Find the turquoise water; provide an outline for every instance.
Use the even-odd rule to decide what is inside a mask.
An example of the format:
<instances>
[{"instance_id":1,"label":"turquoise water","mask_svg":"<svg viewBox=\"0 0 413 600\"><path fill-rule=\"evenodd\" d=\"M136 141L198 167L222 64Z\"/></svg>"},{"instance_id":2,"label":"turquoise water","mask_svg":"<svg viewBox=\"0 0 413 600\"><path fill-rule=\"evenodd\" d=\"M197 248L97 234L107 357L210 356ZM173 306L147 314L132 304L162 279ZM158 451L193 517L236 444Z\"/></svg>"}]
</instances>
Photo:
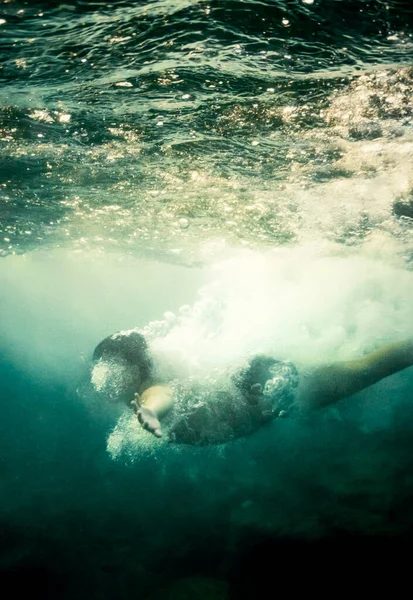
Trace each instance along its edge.
<instances>
[{"instance_id":1,"label":"turquoise water","mask_svg":"<svg viewBox=\"0 0 413 600\"><path fill-rule=\"evenodd\" d=\"M217 448L180 448L158 442L136 428L130 417L97 401L88 384L91 356L96 343L114 331L138 327L145 331L157 353L192 374L209 374L261 351L303 362L355 358L383 343L412 335L413 102L413 11L408 1L268 0L264 1L48 2L0 1L0 284L1 329L0 508L0 575L19 592L28 578L34 590L49 598L251 598L272 581L274 565L290 577L291 592L299 589L297 570L314 586L314 570L321 559L338 578L341 572L331 557L341 544L356 558L370 552L389 576L387 536L400 540L411 533L412 372L399 373L335 409L311 417L276 422L252 436Z\"/></svg>"}]
</instances>

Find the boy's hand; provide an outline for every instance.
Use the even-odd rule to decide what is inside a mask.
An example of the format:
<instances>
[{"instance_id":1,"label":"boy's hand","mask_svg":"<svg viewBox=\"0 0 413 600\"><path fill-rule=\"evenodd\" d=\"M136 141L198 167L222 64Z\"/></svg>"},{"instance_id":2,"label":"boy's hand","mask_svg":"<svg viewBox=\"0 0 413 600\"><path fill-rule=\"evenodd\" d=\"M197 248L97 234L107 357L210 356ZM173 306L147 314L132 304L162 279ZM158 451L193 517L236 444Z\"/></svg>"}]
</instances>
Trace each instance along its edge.
<instances>
[{"instance_id":1,"label":"boy's hand","mask_svg":"<svg viewBox=\"0 0 413 600\"><path fill-rule=\"evenodd\" d=\"M161 425L157 417L155 412L150 409L140 405L137 400L133 400L131 403L137 416L139 422L143 428L159 438L162 437Z\"/></svg>"}]
</instances>

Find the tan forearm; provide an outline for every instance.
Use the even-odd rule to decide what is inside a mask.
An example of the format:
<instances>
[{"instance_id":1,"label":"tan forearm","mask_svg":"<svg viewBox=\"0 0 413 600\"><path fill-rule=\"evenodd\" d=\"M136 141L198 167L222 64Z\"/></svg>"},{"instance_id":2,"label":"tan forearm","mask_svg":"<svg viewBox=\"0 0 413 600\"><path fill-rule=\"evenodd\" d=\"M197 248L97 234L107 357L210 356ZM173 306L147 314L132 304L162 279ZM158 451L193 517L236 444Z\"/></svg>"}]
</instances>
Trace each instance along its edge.
<instances>
[{"instance_id":1,"label":"tan forearm","mask_svg":"<svg viewBox=\"0 0 413 600\"><path fill-rule=\"evenodd\" d=\"M170 410L173 405L173 394L171 388L167 386L156 385L148 388L139 396L139 404L153 411L157 416L161 416Z\"/></svg>"},{"instance_id":2,"label":"tan forearm","mask_svg":"<svg viewBox=\"0 0 413 600\"><path fill-rule=\"evenodd\" d=\"M401 342L387 345L371 353L360 359L338 363L318 368L314 372L310 382L310 403L314 406L326 406L358 392L397 372L413 365L413 340L406 340Z\"/></svg>"}]
</instances>

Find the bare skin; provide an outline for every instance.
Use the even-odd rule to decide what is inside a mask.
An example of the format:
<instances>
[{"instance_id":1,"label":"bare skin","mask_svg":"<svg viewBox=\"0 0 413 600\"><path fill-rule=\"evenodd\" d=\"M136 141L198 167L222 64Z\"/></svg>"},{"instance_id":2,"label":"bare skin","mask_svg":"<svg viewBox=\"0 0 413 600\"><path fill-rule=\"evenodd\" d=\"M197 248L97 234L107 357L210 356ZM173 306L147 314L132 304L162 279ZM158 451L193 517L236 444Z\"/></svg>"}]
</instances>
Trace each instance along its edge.
<instances>
[{"instance_id":1,"label":"bare skin","mask_svg":"<svg viewBox=\"0 0 413 600\"><path fill-rule=\"evenodd\" d=\"M139 421L143 428L159 438L163 436L159 419L170 410L173 404L173 397L172 390L167 386L155 385L148 388L140 395L136 392L134 399L131 403Z\"/></svg>"},{"instance_id":2,"label":"bare skin","mask_svg":"<svg viewBox=\"0 0 413 600\"><path fill-rule=\"evenodd\" d=\"M413 365L413 340L409 339L398 343L390 344L368 354L362 358L354 360L335 363L315 369L310 379L306 396L306 400L310 408L318 408L333 404L344 398L351 396L367 388L381 380Z\"/></svg>"},{"instance_id":3,"label":"bare skin","mask_svg":"<svg viewBox=\"0 0 413 600\"><path fill-rule=\"evenodd\" d=\"M342 399L353 395L389 376L413 365L413 340L406 340L401 342L387 345L357 360L338 362L316 368L307 383L307 388L303 402L309 408L321 408L337 402ZM141 395L135 393L135 398L131 403L142 427L157 437L162 437L162 432L160 419L168 412L173 405L173 397L172 390L167 386L154 385L145 389Z\"/></svg>"}]
</instances>

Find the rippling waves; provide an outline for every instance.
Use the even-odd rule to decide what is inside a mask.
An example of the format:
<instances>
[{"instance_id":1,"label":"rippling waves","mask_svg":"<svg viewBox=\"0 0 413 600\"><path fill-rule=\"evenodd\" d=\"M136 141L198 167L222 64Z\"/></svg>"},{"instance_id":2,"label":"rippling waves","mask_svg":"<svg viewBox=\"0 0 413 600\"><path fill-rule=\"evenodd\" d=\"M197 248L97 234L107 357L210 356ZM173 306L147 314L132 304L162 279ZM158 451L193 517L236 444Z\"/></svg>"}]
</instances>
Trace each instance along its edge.
<instances>
[{"instance_id":1,"label":"rippling waves","mask_svg":"<svg viewBox=\"0 0 413 600\"><path fill-rule=\"evenodd\" d=\"M5 255L46 245L105 250L112 248L189 263L207 259L214 243L249 246L296 243L304 239L325 239L341 244L359 244L379 233L397 240L399 250L409 259L413 252L409 229L413 212L413 166L412 91L413 9L410 2L309 0L221 1L168 0L155 2L47 2L3 0L0 4L0 153L0 252Z\"/></svg>"}]
</instances>

